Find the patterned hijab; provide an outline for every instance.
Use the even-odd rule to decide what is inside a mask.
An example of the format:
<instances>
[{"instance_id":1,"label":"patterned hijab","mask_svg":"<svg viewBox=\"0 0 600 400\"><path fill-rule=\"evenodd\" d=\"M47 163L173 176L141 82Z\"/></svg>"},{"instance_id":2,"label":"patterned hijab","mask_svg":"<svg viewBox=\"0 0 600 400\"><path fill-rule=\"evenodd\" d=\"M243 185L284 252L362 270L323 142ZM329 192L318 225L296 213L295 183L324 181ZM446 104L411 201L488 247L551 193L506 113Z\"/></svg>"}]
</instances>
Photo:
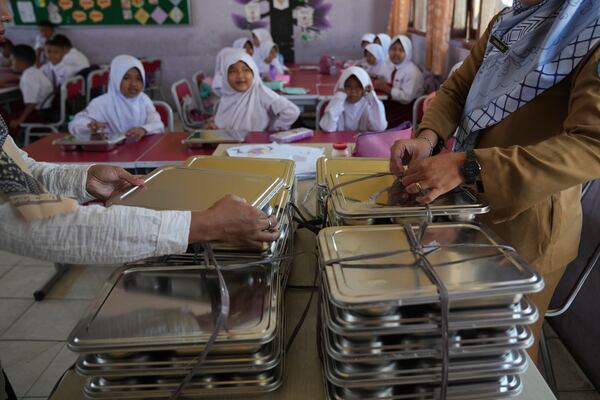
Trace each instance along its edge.
<instances>
[{"instance_id":1,"label":"patterned hijab","mask_svg":"<svg viewBox=\"0 0 600 400\"><path fill-rule=\"evenodd\" d=\"M8 129L3 119L0 117L0 194L4 195L8 200L19 212L24 220L31 221L43 219L63 214L67 214L74 213L79 206L75 200L61 197L47 192L43 185L32 176L22 169L17 164L4 148L5 143L8 137ZM13 145L11 142L6 145Z\"/></svg>"},{"instance_id":2,"label":"patterned hijab","mask_svg":"<svg viewBox=\"0 0 600 400\"><path fill-rule=\"evenodd\" d=\"M471 86L457 133L454 151L462 151L476 147L480 131L498 123L548 89L559 83L573 71L594 46L600 42L600 6L597 0L546 0L535 6L524 8L519 0L515 0L514 8L508 8L501 12L492 28L483 61Z\"/></svg>"}]
</instances>

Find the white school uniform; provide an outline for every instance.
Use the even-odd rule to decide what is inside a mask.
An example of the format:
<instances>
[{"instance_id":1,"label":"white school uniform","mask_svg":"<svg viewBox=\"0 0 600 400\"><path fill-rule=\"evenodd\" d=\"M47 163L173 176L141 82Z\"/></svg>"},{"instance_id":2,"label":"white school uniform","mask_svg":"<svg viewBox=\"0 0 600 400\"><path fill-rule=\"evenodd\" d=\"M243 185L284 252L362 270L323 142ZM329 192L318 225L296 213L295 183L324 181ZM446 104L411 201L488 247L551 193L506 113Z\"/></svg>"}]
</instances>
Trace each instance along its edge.
<instances>
[{"instance_id":1,"label":"white school uniform","mask_svg":"<svg viewBox=\"0 0 600 400\"><path fill-rule=\"evenodd\" d=\"M244 52L238 51L234 53L226 53L221 64L221 75L223 76L222 95L215 118L216 125L221 129L236 129L254 131L269 131L288 130L301 114L297 106L284 97L280 96L263 84L257 67L252 57ZM246 63L251 69L253 73L253 81L249 89L244 92L239 92L231 87L226 77L228 68L239 61Z\"/></svg>"},{"instance_id":2,"label":"white school uniform","mask_svg":"<svg viewBox=\"0 0 600 400\"><path fill-rule=\"evenodd\" d=\"M378 98L374 90L367 93L357 102L353 104L347 102L347 94L338 90L343 88L347 79L352 76L356 76L359 80L364 88L372 85L371 80L367 73L364 69L357 67L351 67L343 71L335 87L336 93L330 101L320 122L320 127L325 131L330 132L348 130L355 130L382 131L387 128L387 122L384 105Z\"/></svg>"},{"instance_id":3,"label":"white school uniform","mask_svg":"<svg viewBox=\"0 0 600 400\"><path fill-rule=\"evenodd\" d=\"M44 50L47 39L46 37L38 33L36 36L34 46L34 50L38 51L39 50L41 51L40 56L40 65L46 64L47 60Z\"/></svg>"},{"instance_id":4,"label":"white school uniform","mask_svg":"<svg viewBox=\"0 0 600 400\"><path fill-rule=\"evenodd\" d=\"M378 44L373 43L366 46L365 50L374 56L376 60L376 64L372 65L367 64L366 70L370 76L382 76L385 74L386 68L385 69L386 54L382 46Z\"/></svg>"},{"instance_id":5,"label":"white school uniform","mask_svg":"<svg viewBox=\"0 0 600 400\"><path fill-rule=\"evenodd\" d=\"M269 54L275 45L273 42L264 42L259 49L260 57L261 61L258 63L259 71L261 76L268 76L271 68L274 68L276 74L281 75L285 73L285 68L277 56L269 63L267 63L264 61L269 55Z\"/></svg>"},{"instance_id":6,"label":"white school uniform","mask_svg":"<svg viewBox=\"0 0 600 400\"><path fill-rule=\"evenodd\" d=\"M74 120L69 123L69 133L86 140L93 133L88 126L90 122L95 121L108 124L107 135L124 135L129 129L140 127L145 129L148 134L155 134L164 132L164 125L150 98L143 91L136 98L127 98L120 92L120 84L127 71L132 68L137 68L140 72L145 86L145 75L142 63L134 57L127 55L121 55L114 58L111 63L108 92L92 100L86 109L75 116Z\"/></svg>"},{"instance_id":7,"label":"white school uniform","mask_svg":"<svg viewBox=\"0 0 600 400\"><path fill-rule=\"evenodd\" d=\"M24 104L36 104L36 109L40 110L50 108L53 96L53 87L51 83L42 71L38 68L32 65L23 72L20 78L19 86L22 93L23 101Z\"/></svg>"},{"instance_id":8,"label":"white school uniform","mask_svg":"<svg viewBox=\"0 0 600 400\"><path fill-rule=\"evenodd\" d=\"M71 48L69 51L58 64L54 65L47 63L42 66L42 70L47 76L54 86L59 86L67 80L74 76L83 69L90 67L89 59L85 55L75 48Z\"/></svg>"},{"instance_id":9,"label":"white school uniform","mask_svg":"<svg viewBox=\"0 0 600 400\"><path fill-rule=\"evenodd\" d=\"M385 69L385 75L386 80L392 87L391 96L392 100L399 102L403 104L408 104L420 96L424 94L424 78L420 69L412 60L413 53L411 40L407 36L399 35L393 38L392 45L398 41L402 44L405 54L404 60L399 64L394 64L387 58Z\"/></svg>"},{"instance_id":10,"label":"white school uniform","mask_svg":"<svg viewBox=\"0 0 600 400\"><path fill-rule=\"evenodd\" d=\"M269 42L274 42L272 36L268 30L263 28L258 28L260 29L255 29L250 32L257 37L260 42L258 46L254 45L254 52L253 57L257 65L260 65L261 59L260 49L264 43Z\"/></svg>"}]
</instances>

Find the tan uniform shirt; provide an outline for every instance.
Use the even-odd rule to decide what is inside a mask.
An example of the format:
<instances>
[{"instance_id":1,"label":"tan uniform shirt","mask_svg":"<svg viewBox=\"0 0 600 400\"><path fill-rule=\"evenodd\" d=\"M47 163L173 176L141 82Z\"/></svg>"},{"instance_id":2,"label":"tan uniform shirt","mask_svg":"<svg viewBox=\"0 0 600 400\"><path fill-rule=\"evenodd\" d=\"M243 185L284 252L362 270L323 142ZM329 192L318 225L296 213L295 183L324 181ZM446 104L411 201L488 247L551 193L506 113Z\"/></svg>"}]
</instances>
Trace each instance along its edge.
<instances>
[{"instance_id":1,"label":"tan uniform shirt","mask_svg":"<svg viewBox=\"0 0 600 400\"><path fill-rule=\"evenodd\" d=\"M600 47L596 45L567 78L543 93L499 123L481 132L475 154L482 167L481 176L485 192L481 195L490 204L491 212L483 218L503 239L515 246L518 252L544 274L563 268L577 255L581 229L581 183L600 177L600 79L599 75ZM490 27L462 65L441 88L424 117L418 130L431 129L444 139L451 137L458 125L469 90L483 58L488 40Z\"/></svg>"}]
</instances>

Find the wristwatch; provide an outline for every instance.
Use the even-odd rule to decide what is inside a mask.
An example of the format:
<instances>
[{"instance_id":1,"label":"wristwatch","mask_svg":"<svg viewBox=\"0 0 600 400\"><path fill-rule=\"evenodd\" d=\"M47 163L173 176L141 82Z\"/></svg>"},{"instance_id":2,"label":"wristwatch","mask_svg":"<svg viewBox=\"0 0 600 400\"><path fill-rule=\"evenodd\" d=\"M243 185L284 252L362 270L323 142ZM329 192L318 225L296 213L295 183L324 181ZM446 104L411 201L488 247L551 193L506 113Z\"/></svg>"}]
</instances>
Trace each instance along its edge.
<instances>
[{"instance_id":1,"label":"wristwatch","mask_svg":"<svg viewBox=\"0 0 600 400\"><path fill-rule=\"evenodd\" d=\"M473 150L466 150L466 159L463 165L462 170L466 185L474 185L479 177L481 170L481 166L477 160L476 156Z\"/></svg>"}]
</instances>

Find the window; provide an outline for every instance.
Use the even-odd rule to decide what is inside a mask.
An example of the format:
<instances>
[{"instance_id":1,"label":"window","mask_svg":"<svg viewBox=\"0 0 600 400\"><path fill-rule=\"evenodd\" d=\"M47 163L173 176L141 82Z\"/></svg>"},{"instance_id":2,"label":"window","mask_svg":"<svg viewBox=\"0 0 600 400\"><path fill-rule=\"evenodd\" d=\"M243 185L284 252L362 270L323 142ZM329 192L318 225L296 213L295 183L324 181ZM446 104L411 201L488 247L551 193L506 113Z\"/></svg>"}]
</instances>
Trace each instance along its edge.
<instances>
[{"instance_id":1,"label":"window","mask_svg":"<svg viewBox=\"0 0 600 400\"><path fill-rule=\"evenodd\" d=\"M455 0L452 33L452 39L457 39L465 41L467 43L478 39L485 30L492 19L497 13L505 7L512 5L512 0Z\"/></svg>"},{"instance_id":2,"label":"window","mask_svg":"<svg viewBox=\"0 0 600 400\"><path fill-rule=\"evenodd\" d=\"M427 29L427 22L428 0L412 0L411 3L409 26L411 30L417 33L425 34Z\"/></svg>"}]
</instances>

